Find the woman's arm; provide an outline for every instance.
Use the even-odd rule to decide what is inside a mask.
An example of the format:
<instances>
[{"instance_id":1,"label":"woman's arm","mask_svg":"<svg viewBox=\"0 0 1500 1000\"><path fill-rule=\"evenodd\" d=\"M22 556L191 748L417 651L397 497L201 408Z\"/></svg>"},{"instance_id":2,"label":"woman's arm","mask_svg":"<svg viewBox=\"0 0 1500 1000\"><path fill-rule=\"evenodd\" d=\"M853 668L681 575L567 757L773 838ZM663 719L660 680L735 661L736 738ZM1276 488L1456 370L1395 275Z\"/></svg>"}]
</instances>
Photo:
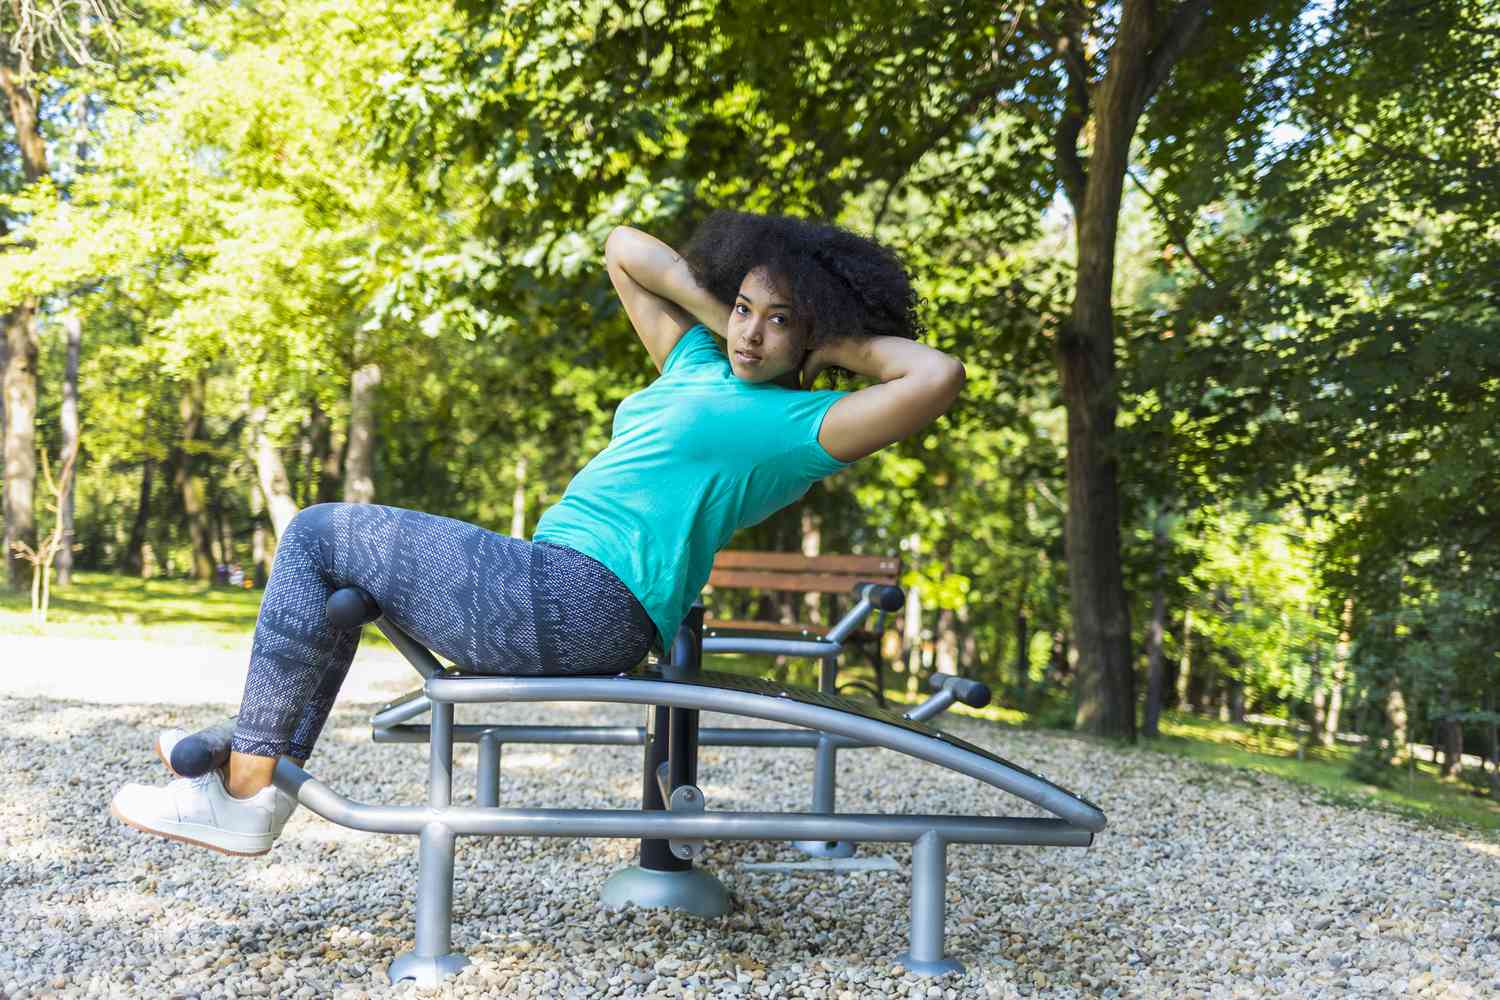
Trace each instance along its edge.
<instances>
[{"instance_id":1,"label":"woman's arm","mask_svg":"<svg viewBox=\"0 0 1500 1000\"><path fill-rule=\"evenodd\" d=\"M654 295L674 303L723 339L731 311L731 305L720 301L699 285L683 258L666 243L640 230L627 226L617 226L606 239L606 262L612 260L641 287Z\"/></svg>"},{"instance_id":2,"label":"woman's arm","mask_svg":"<svg viewBox=\"0 0 1500 1000\"><path fill-rule=\"evenodd\" d=\"M914 373L925 374L952 374L955 367L960 375L964 367L956 358L914 340L891 336L842 337L810 354L803 364L803 386L809 386L816 374L824 368L836 366L883 383Z\"/></svg>"},{"instance_id":3,"label":"woman's arm","mask_svg":"<svg viewBox=\"0 0 1500 1000\"><path fill-rule=\"evenodd\" d=\"M956 358L915 341L897 336L842 338L812 353L803 366L803 385L807 387L820 369L833 364L880 381L842 398L827 410L817 439L828 453L840 461L852 462L912 434L931 423L951 406L962 390L966 376L964 366Z\"/></svg>"}]
</instances>

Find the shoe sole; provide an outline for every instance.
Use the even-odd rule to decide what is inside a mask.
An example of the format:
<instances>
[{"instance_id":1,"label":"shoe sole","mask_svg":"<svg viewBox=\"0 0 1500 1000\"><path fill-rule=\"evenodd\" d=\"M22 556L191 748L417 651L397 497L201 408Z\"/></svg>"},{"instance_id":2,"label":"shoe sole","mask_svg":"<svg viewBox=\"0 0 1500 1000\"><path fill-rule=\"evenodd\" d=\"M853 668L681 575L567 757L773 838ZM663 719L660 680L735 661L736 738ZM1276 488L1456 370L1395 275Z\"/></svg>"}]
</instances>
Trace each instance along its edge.
<instances>
[{"instance_id":1,"label":"shoe sole","mask_svg":"<svg viewBox=\"0 0 1500 1000\"><path fill-rule=\"evenodd\" d=\"M119 811L114 802L110 803L110 813L117 819L136 830L179 842L212 850L225 855L237 857L258 857L269 853L270 847L255 851L235 851L201 840L182 835L144 826L130 819Z\"/></svg>"}]
</instances>

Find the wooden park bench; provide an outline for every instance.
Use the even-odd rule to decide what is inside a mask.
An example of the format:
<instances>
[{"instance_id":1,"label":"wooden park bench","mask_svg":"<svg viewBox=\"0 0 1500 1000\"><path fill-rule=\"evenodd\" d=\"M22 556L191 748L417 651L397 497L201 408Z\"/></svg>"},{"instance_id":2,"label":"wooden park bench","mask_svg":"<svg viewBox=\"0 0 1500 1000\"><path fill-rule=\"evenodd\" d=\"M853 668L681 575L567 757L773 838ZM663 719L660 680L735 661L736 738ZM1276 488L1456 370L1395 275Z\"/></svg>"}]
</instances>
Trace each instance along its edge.
<instances>
[{"instance_id":1,"label":"wooden park bench","mask_svg":"<svg viewBox=\"0 0 1500 1000\"><path fill-rule=\"evenodd\" d=\"M899 587L901 556L837 554L809 556L800 553L740 550L721 550L716 557L708 584L715 592L754 589L765 591L825 594L847 597L850 605L858 599L853 590L859 583L875 583ZM870 694L881 708L886 708L883 645L887 611L877 610L874 626L857 628L843 639L842 647L862 654L873 671L871 679L838 677L839 655L826 657L818 689L831 693L853 689ZM829 626L798 621L786 622L736 618L722 619L706 618L704 624L705 638L736 636L762 636L782 638L824 638ZM829 617L829 624L840 620L841 611L836 605Z\"/></svg>"}]
</instances>

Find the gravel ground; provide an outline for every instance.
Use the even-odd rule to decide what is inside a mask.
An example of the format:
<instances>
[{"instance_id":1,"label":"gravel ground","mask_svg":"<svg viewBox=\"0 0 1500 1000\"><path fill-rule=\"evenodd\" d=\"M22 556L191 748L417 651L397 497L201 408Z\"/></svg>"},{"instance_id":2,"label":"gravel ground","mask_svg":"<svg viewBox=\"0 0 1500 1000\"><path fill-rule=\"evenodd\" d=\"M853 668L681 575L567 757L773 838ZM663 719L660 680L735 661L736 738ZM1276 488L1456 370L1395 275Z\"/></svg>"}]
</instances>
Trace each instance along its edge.
<instances>
[{"instance_id":1,"label":"gravel ground","mask_svg":"<svg viewBox=\"0 0 1500 1000\"><path fill-rule=\"evenodd\" d=\"M944 722L951 732L1043 773L1101 805L1112 823L1090 849L951 846L946 944L968 972L935 980L911 976L893 962L907 946L909 848L866 844L860 854L893 858L899 871L792 873L745 870L745 863L800 859L786 844L712 843L704 860L733 893L733 912L713 921L649 910L604 911L595 900L607 875L634 860L634 843L616 840L460 839L453 938L474 964L437 991L385 984L385 966L412 944L416 838L353 833L299 808L269 856L240 860L137 833L109 817L106 804L120 783L167 777L150 746L156 729L173 724L193 729L224 717L227 707L113 704L0 696L7 737L0 746L7 782L0 792L0 902L8 928L0 938L0 996L279 997L506 996L839 997L1500 997L1500 845L1480 836L1441 832L1386 815L1321 804L1304 787L1138 751L1115 751L1059 735L1019 732L960 718ZM510 804L634 807L639 793L639 748L507 749L501 800ZM878 749L840 755L842 809L1037 814L1027 804ZM308 769L345 794L364 801L422 802L424 747L369 743L369 705L339 705ZM810 751L705 748L699 777L711 808L806 809L810 783ZM642 711L625 706L548 706L548 719L567 724L638 724ZM533 720L534 706L458 706L459 722ZM472 793L476 751L458 750L456 788Z\"/></svg>"}]
</instances>

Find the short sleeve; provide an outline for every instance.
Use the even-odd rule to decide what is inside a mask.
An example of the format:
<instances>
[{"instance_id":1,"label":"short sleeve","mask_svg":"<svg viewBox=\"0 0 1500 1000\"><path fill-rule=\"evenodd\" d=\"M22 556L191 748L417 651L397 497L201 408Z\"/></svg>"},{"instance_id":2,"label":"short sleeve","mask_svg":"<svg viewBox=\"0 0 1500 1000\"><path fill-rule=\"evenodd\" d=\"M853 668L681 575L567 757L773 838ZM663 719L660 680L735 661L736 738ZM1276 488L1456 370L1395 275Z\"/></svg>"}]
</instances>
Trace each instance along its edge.
<instances>
[{"instance_id":1,"label":"short sleeve","mask_svg":"<svg viewBox=\"0 0 1500 1000\"><path fill-rule=\"evenodd\" d=\"M797 443L787 455L793 472L810 481L820 479L845 469L854 463L840 460L828 453L819 440L819 434L826 414L840 399L851 394L849 390L792 391L793 400L788 409L788 415L792 425L789 429L789 439Z\"/></svg>"},{"instance_id":2,"label":"short sleeve","mask_svg":"<svg viewBox=\"0 0 1500 1000\"><path fill-rule=\"evenodd\" d=\"M727 358L707 327L700 323L685 331L664 360L661 372L664 376L677 370L710 365L722 366L727 364Z\"/></svg>"}]
</instances>

